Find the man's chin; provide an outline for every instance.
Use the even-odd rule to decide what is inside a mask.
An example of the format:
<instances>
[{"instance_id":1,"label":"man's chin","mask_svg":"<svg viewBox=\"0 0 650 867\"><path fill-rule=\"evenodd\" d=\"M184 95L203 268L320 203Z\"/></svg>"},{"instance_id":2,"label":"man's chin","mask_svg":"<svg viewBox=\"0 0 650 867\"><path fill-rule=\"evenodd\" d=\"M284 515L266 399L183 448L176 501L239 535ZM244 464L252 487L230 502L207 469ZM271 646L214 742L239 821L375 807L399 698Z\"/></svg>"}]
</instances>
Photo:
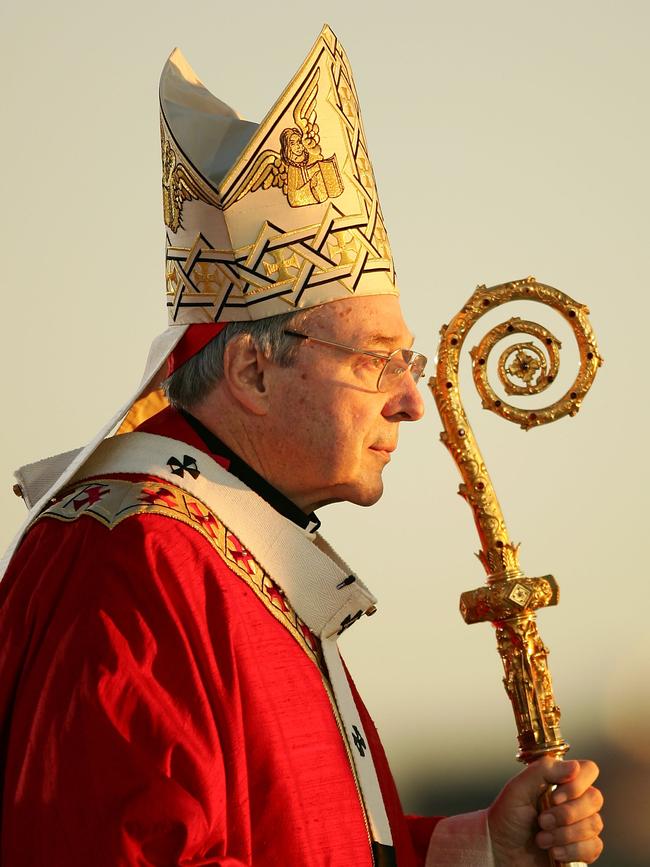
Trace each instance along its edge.
<instances>
[{"instance_id":1,"label":"man's chin","mask_svg":"<svg viewBox=\"0 0 650 867\"><path fill-rule=\"evenodd\" d=\"M363 483L354 484L338 485L333 491L331 496L320 499L311 504L311 509L317 509L327 505L344 502L365 507L373 505L381 498L384 488L383 482L380 475L372 484L365 478ZM309 511L310 509L303 508L303 510Z\"/></svg>"},{"instance_id":2,"label":"man's chin","mask_svg":"<svg viewBox=\"0 0 650 867\"><path fill-rule=\"evenodd\" d=\"M380 476L377 482L377 484L371 487L365 487L357 492L347 500L356 505L366 507L374 505L382 496L384 489L383 481Z\"/></svg>"}]
</instances>

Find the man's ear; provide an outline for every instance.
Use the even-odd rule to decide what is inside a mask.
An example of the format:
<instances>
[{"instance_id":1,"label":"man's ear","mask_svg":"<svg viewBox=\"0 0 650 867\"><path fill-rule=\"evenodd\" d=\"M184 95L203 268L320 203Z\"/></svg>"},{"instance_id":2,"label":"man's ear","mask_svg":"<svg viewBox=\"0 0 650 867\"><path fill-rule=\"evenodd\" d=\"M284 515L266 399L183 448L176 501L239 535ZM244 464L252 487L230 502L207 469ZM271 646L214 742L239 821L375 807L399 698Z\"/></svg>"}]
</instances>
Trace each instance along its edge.
<instances>
[{"instance_id":1,"label":"man's ear","mask_svg":"<svg viewBox=\"0 0 650 867\"><path fill-rule=\"evenodd\" d=\"M268 369L271 363L255 345L250 335L242 334L229 341L224 351L224 374L223 381L235 400L240 403L245 410L259 416L265 415L268 409L269 395L269 384Z\"/></svg>"}]
</instances>

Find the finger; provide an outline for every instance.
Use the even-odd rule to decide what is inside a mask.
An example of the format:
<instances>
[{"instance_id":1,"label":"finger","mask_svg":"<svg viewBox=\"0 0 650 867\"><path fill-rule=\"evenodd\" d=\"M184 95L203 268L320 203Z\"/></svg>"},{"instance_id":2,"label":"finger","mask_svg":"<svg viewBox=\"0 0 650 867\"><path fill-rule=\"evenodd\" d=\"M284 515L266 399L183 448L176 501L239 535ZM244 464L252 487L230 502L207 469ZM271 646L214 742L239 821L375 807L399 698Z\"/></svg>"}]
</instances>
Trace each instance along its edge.
<instances>
[{"instance_id":1,"label":"finger","mask_svg":"<svg viewBox=\"0 0 650 867\"><path fill-rule=\"evenodd\" d=\"M558 827L567 826L579 822L588 817L597 814L602 808L604 799L602 794L598 789L591 787L578 798L550 808L541 813L538 820L541 828L545 830L552 830Z\"/></svg>"},{"instance_id":2,"label":"finger","mask_svg":"<svg viewBox=\"0 0 650 867\"><path fill-rule=\"evenodd\" d=\"M543 849L547 849L590 840L599 836L603 828L602 818L597 813L578 822L565 826L559 827L552 831L542 831L537 834L535 839L538 846Z\"/></svg>"},{"instance_id":3,"label":"finger","mask_svg":"<svg viewBox=\"0 0 650 867\"><path fill-rule=\"evenodd\" d=\"M578 765L578 772L558 782L557 787L552 795L552 802L557 805L579 797L592 786L599 774L599 768L593 761L586 760L574 763Z\"/></svg>"},{"instance_id":4,"label":"finger","mask_svg":"<svg viewBox=\"0 0 650 867\"><path fill-rule=\"evenodd\" d=\"M590 864L597 860L602 852L604 845L601 838L597 837L590 840L551 848L549 851L555 860L561 863L580 862Z\"/></svg>"}]
</instances>

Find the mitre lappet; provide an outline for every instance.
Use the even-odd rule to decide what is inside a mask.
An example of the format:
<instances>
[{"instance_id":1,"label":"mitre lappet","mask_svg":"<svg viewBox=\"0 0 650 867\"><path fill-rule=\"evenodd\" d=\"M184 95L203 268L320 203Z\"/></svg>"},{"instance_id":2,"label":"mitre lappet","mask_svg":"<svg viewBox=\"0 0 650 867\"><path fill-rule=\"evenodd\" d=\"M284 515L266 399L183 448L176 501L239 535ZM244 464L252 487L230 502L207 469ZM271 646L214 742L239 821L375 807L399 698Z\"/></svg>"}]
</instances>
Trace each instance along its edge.
<instances>
[{"instance_id":1,"label":"mitre lappet","mask_svg":"<svg viewBox=\"0 0 650 867\"><path fill-rule=\"evenodd\" d=\"M209 92L177 49L166 62L160 81L160 101L164 215L166 227L166 298L170 325L152 344L144 375L138 387L86 446L21 468L15 475L31 514L2 562L4 567L26 527L42 508L72 477L107 436L132 430L166 403L158 387L166 375L202 348L230 321L254 320L360 295L397 294L394 268L369 155L350 64L335 34L326 25L300 68L261 124L242 120L234 110Z\"/></svg>"}]
</instances>

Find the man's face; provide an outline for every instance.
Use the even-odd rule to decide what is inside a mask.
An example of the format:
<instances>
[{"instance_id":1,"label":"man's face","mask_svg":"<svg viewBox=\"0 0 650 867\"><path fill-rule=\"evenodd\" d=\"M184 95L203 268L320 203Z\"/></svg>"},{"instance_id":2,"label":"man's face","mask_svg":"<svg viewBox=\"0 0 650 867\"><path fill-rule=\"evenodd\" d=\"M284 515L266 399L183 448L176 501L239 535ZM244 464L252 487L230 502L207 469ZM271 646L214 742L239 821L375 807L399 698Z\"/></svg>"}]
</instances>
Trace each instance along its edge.
<instances>
[{"instance_id":1,"label":"man's face","mask_svg":"<svg viewBox=\"0 0 650 867\"><path fill-rule=\"evenodd\" d=\"M383 362L366 355L356 354L296 338L299 342L296 363L290 368L273 367L270 411L267 420L274 441L272 474L276 486L307 512L326 503L346 500L360 505L372 505L383 492L382 472L397 445L399 422L420 419L424 410L422 396L410 375L402 376L394 392L378 392L376 386ZM395 349L411 347L412 337L404 321L397 298L390 296L369 296L329 303L313 310L297 331L308 335L386 354Z\"/></svg>"}]
</instances>

